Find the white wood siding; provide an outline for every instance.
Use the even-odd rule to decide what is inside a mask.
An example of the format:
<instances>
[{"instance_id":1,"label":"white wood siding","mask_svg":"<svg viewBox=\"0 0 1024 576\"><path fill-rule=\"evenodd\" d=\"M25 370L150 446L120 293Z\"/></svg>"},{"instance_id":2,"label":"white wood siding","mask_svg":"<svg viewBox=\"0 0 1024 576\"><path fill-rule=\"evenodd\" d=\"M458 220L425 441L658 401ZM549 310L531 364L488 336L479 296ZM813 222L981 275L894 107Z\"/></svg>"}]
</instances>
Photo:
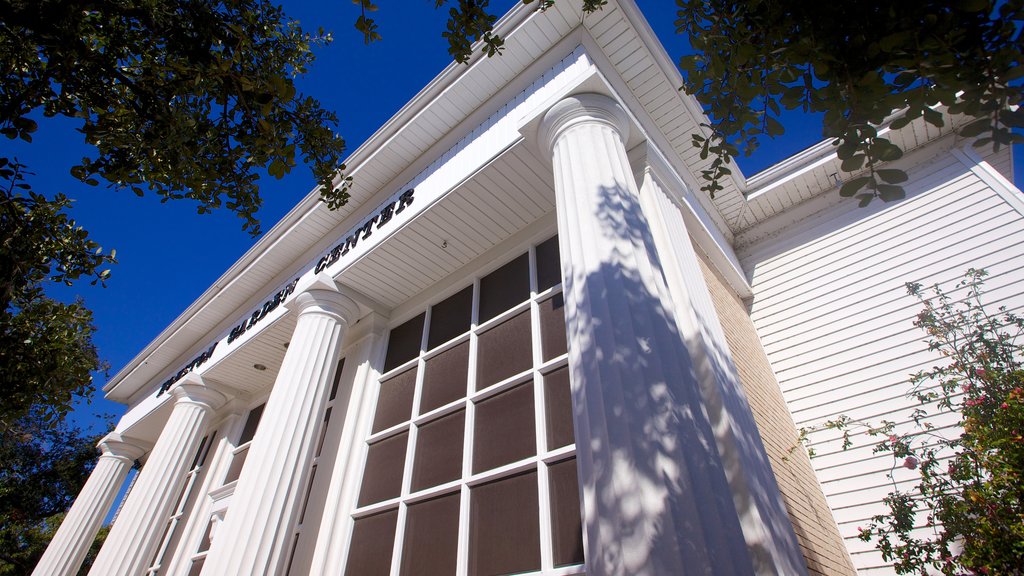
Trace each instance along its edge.
<instances>
[{"instance_id":1,"label":"white wood siding","mask_svg":"<svg viewBox=\"0 0 1024 576\"><path fill-rule=\"evenodd\" d=\"M913 170L907 200L895 205L876 204L859 210L852 201L833 206L777 232L776 236L739 252L755 293L751 313L798 427L809 427L843 414L875 423L883 419L906 423L913 403L904 396L910 374L933 364L938 357L926 350L925 334L911 324L921 305L905 291L907 281L951 288L969 267L988 269L987 302L1015 309L1024 309L1024 208L1019 191L1002 179L996 169L955 150ZM810 438L817 453L813 463L856 566L864 574L891 574L872 544L856 539L857 527L866 526L871 516L887 511L880 501L890 490L893 482L886 475L894 468L891 457L873 455L864 435L854 435L855 447L843 452L836 432L819 432ZM897 467L893 473L897 482L912 482L916 473ZM996 155L998 167L1005 170L1006 159Z\"/></svg>"}]
</instances>

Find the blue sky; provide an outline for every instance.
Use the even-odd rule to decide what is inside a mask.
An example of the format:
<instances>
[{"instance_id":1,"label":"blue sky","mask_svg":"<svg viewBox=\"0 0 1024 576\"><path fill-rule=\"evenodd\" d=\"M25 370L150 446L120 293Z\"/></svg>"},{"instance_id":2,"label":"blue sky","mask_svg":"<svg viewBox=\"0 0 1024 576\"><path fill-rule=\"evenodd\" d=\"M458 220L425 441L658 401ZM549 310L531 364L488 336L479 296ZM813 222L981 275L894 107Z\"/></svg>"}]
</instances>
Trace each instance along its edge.
<instances>
[{"instance_id":1,"label":"blue sky","mask_svg":"<svg viewBox=\"0 0 1024 576\"><path fill-rule=\"evenodd\" d=\"M68 175L68 169L90 150L75 131L76 123L65 119L45 119L30 146L7 141L3 155L14 154L36 174L31 183L40 192L63 192L76 201L71 214L107 250L116 248L118 261L105 289L81 283L71 288L58 287L51 292L61 300L82 296L95 314L96 342L113 375L149 343L257 240L241 230L242 220L225 211L199 216L189 201L161 203L153 196L137 198L132 193L82 185ZM413 2L380 2L382 9L376 14L383 40L367 47L352 26L359 9L347 1L285 0L286 12L310 30L322 27L334 33L335 43L319 50L311 72L299 81L299 88L339 114L341 132L352 152L449 63L445 41L440 37L446 14L433 8L433 0ZM764 143L754 156L738 162L748 176L820 140L817 119L793 115L786 118L787 135ZM265 205L258 215L266 231L313 188L314 181L305 167L298 167L284 179L265 178L261 184ZM688 50L684 40L674 34L675 7L665 0L639 0L641 8L674 60ZM91 406L79 406L74 419L83 426L95 426L101 413L121 416L124 407L104 400L98 392ZM511 0L496 2L492 9L499 13L511 6ZM95 375L97 390L108 380L105 374ZM1018 153L1016 174L1024 172Z\"/></svg>"}]
</instances>

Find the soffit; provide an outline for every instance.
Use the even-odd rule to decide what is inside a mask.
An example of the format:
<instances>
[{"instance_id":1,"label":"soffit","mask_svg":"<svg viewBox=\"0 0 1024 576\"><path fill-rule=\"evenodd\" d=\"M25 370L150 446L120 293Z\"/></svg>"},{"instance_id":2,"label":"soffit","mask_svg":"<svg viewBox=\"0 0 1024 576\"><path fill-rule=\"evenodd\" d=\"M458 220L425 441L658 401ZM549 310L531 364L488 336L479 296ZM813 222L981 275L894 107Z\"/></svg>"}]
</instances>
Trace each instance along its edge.
<instances>
[{"instance_id":1,"label":"soffit","mask_svg":"<svg viewBox=\"0 0 1024 576\"><path fill-rule=\"evenodd\" d=\"M526 146L520 142L480 170L470 179L454 189L367 254L344 269L335 280L345 291L355 290L385 309L391 309L416 296L465 267L480 256L554 211L553 179L547 166L539 162ZM295 315L287 313L202 372L203 381L221 390L245 397L258 396L270 390L278 373L296 322Z\"/></svg>"},{"instance_id":2,"label":"soffit","mask_svg":"<svg viewBox=\"0 0 1024 576\"><path fill-rule=\"evenodd\" d=\"M742 232L786 210L839 186L844 182L866 173L864 169L851 172L843 171L830 140L826 140L750 178L747 182L749 189L744 207L736 217L733 227L736 233ZM951 116L943 112L944 126L936 127L919 118L899 130L880 129L880 135L888 138L903 150L905 154L953 133L971 119L961 116Z\"/></svg>"},{"instance_id":3,"label":"soffit","mask_svg":"<svg viewBox=\"0 0 1024 576\"><path fill-rule=\"evenodd\" d=\"M393 308L446 278L484 253L554 210L554 193L550 168L536 159L526 146L520 143L503 154L368 254L345 269L337 279L340 284L358 291L389 309Z\"/></svg>"}]
</instances>

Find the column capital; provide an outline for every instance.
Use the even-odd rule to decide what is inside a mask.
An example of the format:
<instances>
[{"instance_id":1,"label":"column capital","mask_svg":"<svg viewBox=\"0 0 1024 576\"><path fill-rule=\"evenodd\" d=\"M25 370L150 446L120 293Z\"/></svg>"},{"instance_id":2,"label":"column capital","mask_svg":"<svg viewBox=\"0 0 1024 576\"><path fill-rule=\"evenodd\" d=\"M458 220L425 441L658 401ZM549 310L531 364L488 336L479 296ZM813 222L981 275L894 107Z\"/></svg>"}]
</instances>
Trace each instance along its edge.
<instances>
[{"instance_id":1,"label":"column capital","mask_svg":"<svg viewBox=\"0 0 1024 576\"><path fill-rule=\"evenodd\" d=\"M285 305L288 309L293 310L299 315L310 313L317 313L335 317L347 325L352 325L360 316L360 308L357 302L348 296L342 293L331 277L325 273L319 273L314 280Z\"/></svg>"},{"instance_id":2,"label":"column capital","mask_svg":"<svg viewBox=\"0 0 1024 576\"><path fill-rule=\"evenodd\" d=\"M127 459L130 463L134 462L140 458L147 452L149 447L141 445L144 443L133 441L128 441L119 434L115 432L111 432L98 442L98 447L101 452L101 456L107 456Z\"/></svg>"},{"instance_id":3,"label":"column capital","mask_svg":"<svg viewBox=\"0 0 1024 576\"><path fill-rule=\"evenodd\" d=\"M198 405L212 412L217 410L228 401L228 397L206 385L200 376L191 372L170 391L176 404L185 403L190 403Z\"/></svg>"},{"instance_id":4,"label":"column capital","mask_svg":"<svg viewBox=\"0 0 1024 576\"><path fill-rule=\"evenodd\" d=\"M624 142L628 139L630 122L624 109L613 99L605 95L594 93L585 93L564 98L549 109L542 119L538 134L540 145L550 151L558 138L567 129L582 123L601 123L609 126L618 132Z\"/></svg>"}]
</instances>

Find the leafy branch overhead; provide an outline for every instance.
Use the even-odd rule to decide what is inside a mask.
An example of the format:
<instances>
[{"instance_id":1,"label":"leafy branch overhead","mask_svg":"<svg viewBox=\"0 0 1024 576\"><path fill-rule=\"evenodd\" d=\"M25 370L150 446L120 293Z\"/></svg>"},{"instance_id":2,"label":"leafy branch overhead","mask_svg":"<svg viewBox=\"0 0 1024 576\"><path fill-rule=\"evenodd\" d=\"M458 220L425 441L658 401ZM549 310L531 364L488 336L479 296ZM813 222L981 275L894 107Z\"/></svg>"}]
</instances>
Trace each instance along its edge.
<instances>
[{"instance_id":1,"label":"leafy branch overhead","mask_svg":"<svg viewBox=\"0 0 1024 576\"><path fill-rule=\"evenodd\" d=\"M736 156L753 152L763 136L774 137L785 132L780 117L784 109L823 114L822 135L832 139L844 171L862 174L844 183L841 195L858 197L864 205L876 197L886 201L903 198L903 171L879 166L901 157L903 152L884 135L882 128L900 129L919 117L935 127L945 123L939 108L976 119L959 130L962 137L976 138L975 145L1000 147L1022 140L1010 130L1024 127L1024 111L1016 107L1021 103L1024 68L1021 55L1022 1L970 0L952 3L928 0L852 2L678 0L677 33L686 34L695 53L681 58L685 91L698 97L711 121L703 134L693 135L693 142L712 163L703 174L708 183L702 188L712 194L722 189L721 179L731 173L729 163Z\"/></svg>"},{"instance_id":2,"label":"leafy branch overhead","mask_svg":"<svg viewBox=\"0 0 1024 576\"><path fill-rule=\"evenodd\" d=\"M133 2L126 0L83 4L58 0L3 0L0 33L0 63L6 73L0 79L0 134L29 141L39 118L59 115L81 119L80 131L96 151L71 170L83 183L157 194L164 200L187 198L196 201L199 213L224 207L238 214L252 235L260 232L256 214L261 204L257 182L261 170L280 178L301 160L309 164L319 182L329 186L338 169L345 142L332 131L338 120L314 99L297 92L293 80L313 61L312 47L331 41L330 35L306 33L269 0Z\"/></svg>"},{"instance_id":3,"label":"leafy branch overhead","mask_svg":"<svg viewBox=\"0 0 1024 576\"><path fill-rule=\"evenodd\" d=\"M504 40L498 35L493 33L493 27L497 17L488 11L490 0L435 0L435 9L451 5L448 10L448 21L442 35L448 42L449 46L448 52L457 63L464 64L468 63L473 53L473 44L479 40L481 52L489 57L500 54L504 47ZM379 6L370 0L351 0L362 9L354 27L363 35L366 44L382 39L375 20L367 17L367 13L378 11ZM584 14L592 13L606 4L608 0L580 0ZM538 9L543 10L554 5L555 0L537 0ZM532 4L536 0L522 0L523 4Z\"/></svg>"}]
</instances>

